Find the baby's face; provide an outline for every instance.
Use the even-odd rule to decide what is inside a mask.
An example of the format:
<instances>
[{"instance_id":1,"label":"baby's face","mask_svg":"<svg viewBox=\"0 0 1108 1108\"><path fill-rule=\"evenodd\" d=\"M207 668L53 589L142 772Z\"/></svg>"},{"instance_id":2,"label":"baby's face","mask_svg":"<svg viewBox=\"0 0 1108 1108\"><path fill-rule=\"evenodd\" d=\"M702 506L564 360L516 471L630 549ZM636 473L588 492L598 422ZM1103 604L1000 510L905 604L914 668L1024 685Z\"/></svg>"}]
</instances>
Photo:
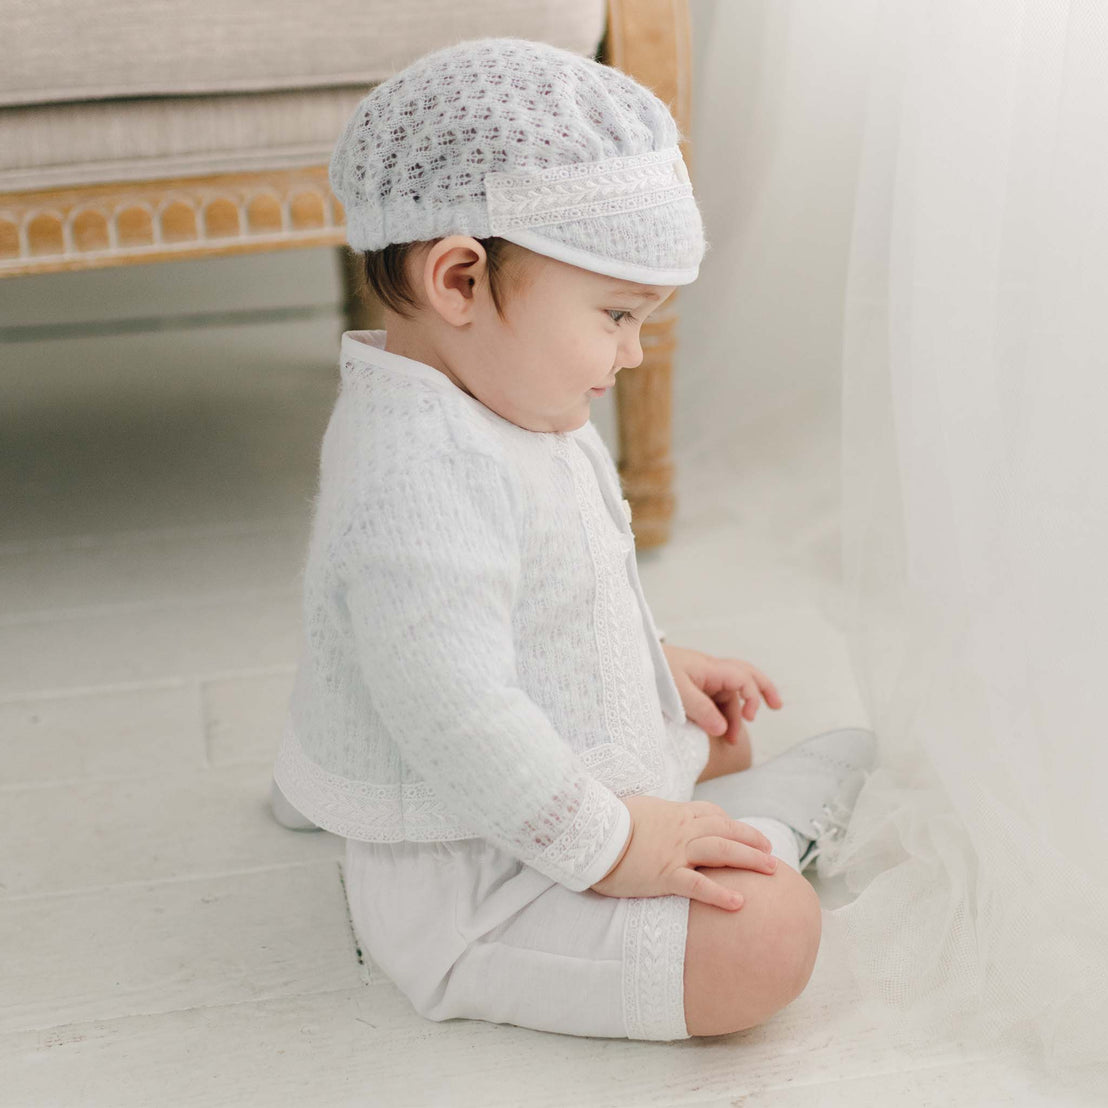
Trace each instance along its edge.
<instances>
[{"instance_id":1,"label":"baby's face","mask_svg":"<svg viewBox=\"0 0 1108 1108\"><path fill-rule=\"evenodd\" d=\"M537 431L565 431L578 429L590 418L590 404L612 386L620 369L636 367L644 360L639 335L643 321L671 295L676 286L650 286L603 276L570 264L536 255L531 259L530 286L511 297L505 308L507 323L486 329L484 355L467 366L469 390L497 413L520 426Z\"/></svg>"},{"instance_id":2,"label":"baby's face","mask_svg":"<svg viewBox=\"0 0 1108 1108\"><path fill-rule=\"evenodd\" d=\"M506 319L501 321L485 289L462 327L440 328L430 343L402 328L390 329L388 348L432 364L487 407L522 428L544 432L576 430L589 420L591 403L612 385L620 369L638 366L644 358L639 340L641 324L674 290L676 286L648 286L609 277L533 253L528 258L524 288L507 292L503 300Z\"/></svg>"}]
</instances>

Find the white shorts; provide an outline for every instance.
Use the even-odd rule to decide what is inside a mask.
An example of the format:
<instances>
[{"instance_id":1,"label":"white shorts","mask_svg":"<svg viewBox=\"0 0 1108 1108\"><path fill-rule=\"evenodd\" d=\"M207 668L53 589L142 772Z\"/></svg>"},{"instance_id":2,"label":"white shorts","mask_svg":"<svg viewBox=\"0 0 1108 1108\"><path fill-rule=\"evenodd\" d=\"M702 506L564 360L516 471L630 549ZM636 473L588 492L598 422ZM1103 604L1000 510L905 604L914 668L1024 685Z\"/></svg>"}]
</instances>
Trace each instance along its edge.
<instances>
[{"instance_id":1,"label":"white shorts","mask_svg":"<svg viewBox=\"0 0 1108 1108\"><path fill-rule=\"evenodd\" d=\"M418 1013L431 1020L470 1018L574 1035L668 1041L689 1038L684 1013L684 959L690 901L687 897L611 898L589 889L574 892L481 838L434 843L372 843L347 839L344 882L352 919L364 951L409 999ZM685 722L698 733L696 755L684 767L694 775L673 799L688 800L707 759L708 739L703 731Z\"/></svg>"}]
</instances>

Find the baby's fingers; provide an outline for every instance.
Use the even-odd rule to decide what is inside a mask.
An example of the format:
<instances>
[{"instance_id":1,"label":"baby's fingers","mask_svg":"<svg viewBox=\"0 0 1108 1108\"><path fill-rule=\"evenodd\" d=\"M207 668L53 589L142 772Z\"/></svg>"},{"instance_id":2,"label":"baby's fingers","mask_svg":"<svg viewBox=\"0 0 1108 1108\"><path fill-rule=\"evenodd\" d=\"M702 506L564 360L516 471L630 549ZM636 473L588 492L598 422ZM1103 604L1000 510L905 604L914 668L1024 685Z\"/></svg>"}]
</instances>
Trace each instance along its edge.
<instances>
[{"instance_id":1,"label":"baby's fingers","mask_svg":"<svg viewBox=\"0 0 1108 1108\"><path fill-rule=\"evenodd\" d=\"M673 872L671 876L674 887L672 893L728 910L736 910L742 907L744 899L741 893L733 891L699 871L683 867Z\"/></svg>"},{"instance_id":2,"label":"baby's fingers","mask_svg":"<svg viewBox=\"0 0 1108 1108\"><path fill-rule=\"evenodd\" d=\"M686 846L687 865L691 867L706 866L741 868L767 873L775 873L777 858L756 847L719 836L703 836L689 841Z\"/></svg>"},{"instance_id":3,"label":"baby's fingers","mask_svg":"<svg viewBox=\"0 0 1108 1108\"><path fill-rule=\"evenodd\" d=\"M720 809L722 814L718 817L712 817L707 813L708 818L702 818L697 824L696 837L715 835L733 839L768 852L772 851L772 843L764 834L746 822L729 817Z\"/></svg>"}]
</instances>

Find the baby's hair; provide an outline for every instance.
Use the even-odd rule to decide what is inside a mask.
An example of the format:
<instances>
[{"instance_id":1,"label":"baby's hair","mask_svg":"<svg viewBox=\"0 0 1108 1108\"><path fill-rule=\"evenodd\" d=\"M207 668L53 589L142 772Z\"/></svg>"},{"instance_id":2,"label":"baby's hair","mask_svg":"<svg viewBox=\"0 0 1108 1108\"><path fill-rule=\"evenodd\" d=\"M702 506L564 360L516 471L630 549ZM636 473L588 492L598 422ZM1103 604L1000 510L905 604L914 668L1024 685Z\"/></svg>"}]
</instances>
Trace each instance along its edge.
<instances>
[{"instance_id":1,"label":"baby's hair","mask_svg":"<svg viewBox=\"0 0 1108 1108\"><path fill-rule=\"evenodd\" d=\"M362 263L367 287L389 308L409 321L422 307L408 280L407 261L410 255L422 247L430 247L437 239L389 244L381 249L362 253ZM501 237L478 238L486 253L489 288L498 316L505 322L504 308L509 291L516 292L522 288L526 259L532 252Z\"/></svg>"}]
</instances>

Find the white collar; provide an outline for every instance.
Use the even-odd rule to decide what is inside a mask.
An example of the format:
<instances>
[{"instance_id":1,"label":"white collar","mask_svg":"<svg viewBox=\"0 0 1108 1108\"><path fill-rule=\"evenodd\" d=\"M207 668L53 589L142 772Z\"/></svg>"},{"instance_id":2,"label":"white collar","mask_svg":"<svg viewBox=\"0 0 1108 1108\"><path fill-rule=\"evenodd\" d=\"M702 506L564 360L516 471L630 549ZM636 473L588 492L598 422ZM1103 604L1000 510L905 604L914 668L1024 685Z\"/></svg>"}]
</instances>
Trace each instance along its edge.
<instances>
[{"instance_id":1,"label":"white collar","mask_svg":"<svg viewBox=\"0 0 1108 1108\"><path fill-rule=\"evenodd\" d=\"M344 363L349 359L428 382L433 386L472 405L485 415L518 431L526 431L531 434L548 434L576 436L584 431L588 424L568 432L541 432L522 428L501 416L468 392L461 388L443 372L425 363L385 349L387 330L344 331L341 339L340 362Z\"/></svg>"}]
</instances>

